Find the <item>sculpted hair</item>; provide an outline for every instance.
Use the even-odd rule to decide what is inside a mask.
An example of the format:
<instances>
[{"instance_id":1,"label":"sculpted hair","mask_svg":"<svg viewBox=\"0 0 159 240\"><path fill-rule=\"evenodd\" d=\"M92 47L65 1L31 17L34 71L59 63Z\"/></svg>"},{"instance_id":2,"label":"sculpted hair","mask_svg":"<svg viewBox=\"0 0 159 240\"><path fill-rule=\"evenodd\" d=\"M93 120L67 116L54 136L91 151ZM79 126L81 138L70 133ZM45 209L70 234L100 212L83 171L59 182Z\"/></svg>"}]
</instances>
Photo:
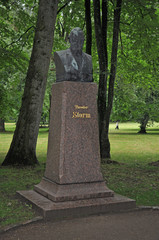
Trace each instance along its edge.
<instances>
[{"instance_id":1,"label":"sculpted hair","mask_svg":"<svg viewBox=\"0 0 159 240\"><path fill-rule=\"evenodd\" d=\"M68 38L70 43L71 41L75 35L76 36L78 37L80 34L80 38L84 41L84 34L81 28L77 27L73 29L70 33L69 37Z\"/></svg>"}]
</instances>

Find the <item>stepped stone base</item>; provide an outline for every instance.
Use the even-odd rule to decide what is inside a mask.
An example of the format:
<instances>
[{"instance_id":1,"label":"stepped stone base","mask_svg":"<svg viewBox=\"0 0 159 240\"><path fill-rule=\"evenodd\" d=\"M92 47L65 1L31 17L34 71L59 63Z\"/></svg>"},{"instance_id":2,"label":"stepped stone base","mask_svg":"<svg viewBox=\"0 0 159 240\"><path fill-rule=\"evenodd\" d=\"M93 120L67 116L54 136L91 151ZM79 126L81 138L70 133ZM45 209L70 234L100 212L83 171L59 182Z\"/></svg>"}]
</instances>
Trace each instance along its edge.
<instances>
[{"instance_id":1,"label":"stepped stone base","mask_svg":"<svg viewBox=\"0 0 159 240\"><path fill-rule=\"evenodd\" d=\"M55 202L71 201L78 200L93 198L110 197L114 195L113 191L107 188L104 181L98 182L85 183L67 184L58 184L49 180L44 177L43 177L42 181L37 185L34 186L34 190L42 195Z\"/></svg>"},{"instance_id":2,"label":"stepped stone base","mask_svg":"<svg viewBox=\"0 0 159 240\"><path fill-rule=\"evenodd\" d=\"M44 220L48 221L49 220L60 220L72 218L77 217L81 217L99 214L110 213L124 211L128 210L132 210L136 208L136 203L135 201L125 197L116 194L112 197L100 198L96 198L80 200L72 201L58 202L54 202L45 197L38 193L33 190L28 190L30 191L18 191L17 193L21 198L22 199L32 204L35 209L39 211L39 213L43 216Z\"/></svg>"}]
</instances>

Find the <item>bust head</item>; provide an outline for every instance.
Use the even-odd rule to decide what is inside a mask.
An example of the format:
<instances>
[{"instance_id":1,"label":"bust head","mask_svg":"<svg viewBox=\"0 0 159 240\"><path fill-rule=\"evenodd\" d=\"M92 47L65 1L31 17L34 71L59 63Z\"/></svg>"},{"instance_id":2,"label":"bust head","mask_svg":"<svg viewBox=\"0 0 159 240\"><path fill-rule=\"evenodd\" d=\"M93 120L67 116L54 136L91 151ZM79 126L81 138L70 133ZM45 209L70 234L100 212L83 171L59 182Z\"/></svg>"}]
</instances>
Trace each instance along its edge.
<instances>
[{"instance_id":1,"label":"bust head","mask_svg":"<svg viewBox=\"0 0 159 240\"><path fill-rule=\"evenodd\" d=\"M71 31L71 32L69 36L70 47L71 51L82 51L84 42L84 34L82 30L78 27L77 27L75 28Z\"/></svg>"}]
</instances>

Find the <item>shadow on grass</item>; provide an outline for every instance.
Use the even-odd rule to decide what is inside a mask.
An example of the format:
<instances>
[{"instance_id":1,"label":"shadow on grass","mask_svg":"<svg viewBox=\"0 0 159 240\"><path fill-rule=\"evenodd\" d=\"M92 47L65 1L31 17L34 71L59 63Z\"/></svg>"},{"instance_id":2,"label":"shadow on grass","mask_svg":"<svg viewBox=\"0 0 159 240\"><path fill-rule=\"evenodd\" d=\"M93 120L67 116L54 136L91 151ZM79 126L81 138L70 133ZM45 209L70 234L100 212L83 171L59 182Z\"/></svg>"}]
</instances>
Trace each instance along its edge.
<instances>
[{"instance_id":1,"label":"shadow on grass","mask_svg":"<svg viewBox=\"0 0 159 240\"><path fill-rule=\"evenodd\" d=\"M120 132L119 131L117 132L111 132L110 130L109 134L114 135L138 135L136 132L132 133L133 132L127 133L129 132L122 132L124 131Z\"/></svg>"},{"instance_id":2,"label":"shadow on grass","mask_svg":"<svg viewBox=\"0 0 159 240\"><path fill-rule=\"evenodd\" d=\"M128 128L121 128L117 129L113 128L115 129L112 128L109 130L117 132L124 131L128 132L128 131L132 132L131 131L135 132L134 131L136 132L140 129L136 129L132 128L134 129Z\"/></svg>"},{"instance_id":3,"label":"shadow on grass","mask_svg":"<svg viewBox=\"0 0 159 240\"><path fill-rule=\"evenodd\" d=\"M137 132L136 130L132 130L129 132L128 133L125 129L125 131L121 130L121 133L120 130L115 132L110 131L109 134L120 135L130 135L145 136L150 136L159 135L159 131L157 130L152 132L152 130L148 130L147 133L142 134L142 133ZM132 132L133 131L135 132Z\"/></svg>"},{"instance_id":4,"label":"shadow on grass","mask_svg":"<svg viewBox=\"0 0 159 240\"><path fill-rule=\"evenodd\" d=\"M4 135L9 134L13 134L15 131L15 129L8 129L10 130L6 130L2 132L0 132L0 134ZM39 134L42 134L50 132L49 131L48 127L44 128L39 128Z\"/></svg>"},{"instance_id":5,"label":"shadow on grass","mask_svg":"<svg viewBox=\"0 0 159 240\"><path fill-rule=\"evenodd\" d=\"M39 135L41 135L39 136L44 135L49 133L48 129L47 131L43 131L41 132L40 130Z\"/></svg>"},{"instance_id":6,"label":"shadow on grass","mask_svg":"<svg viewBox=\"0 0 159 240\"><path fill-rule=\"evenodd\" d=\"M12 131L13 130L9 131L0 132L0 134L4 135L9 134L13 134L14 132L14 130Z\"/></svg>"},{"instance_id":7,"label":"shadow on grass","mask_svg":"<svg viewBox=\"0 0 159 240\"><path fill-rule=\"evenodd\" d=\"M155 131L159 133L159 129L155 128L157 129L147 129L147 131L151 131L154 132Z\"/></svg>"}]
</instances>

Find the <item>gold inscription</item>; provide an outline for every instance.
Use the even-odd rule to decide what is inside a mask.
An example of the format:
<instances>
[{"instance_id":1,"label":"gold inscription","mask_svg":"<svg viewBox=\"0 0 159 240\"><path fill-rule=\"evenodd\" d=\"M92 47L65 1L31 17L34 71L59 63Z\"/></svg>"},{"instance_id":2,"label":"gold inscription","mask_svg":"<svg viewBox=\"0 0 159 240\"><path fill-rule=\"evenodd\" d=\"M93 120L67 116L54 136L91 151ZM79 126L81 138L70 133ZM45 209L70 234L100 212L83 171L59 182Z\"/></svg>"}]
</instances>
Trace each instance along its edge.
<instances>
[{"instance_id":1,"label":"gold inscription","mask_svg":"<svg viewBox=\"0 0 159 240\"><path fill-rule=\"evenodd\" d=\"M75 105L75 109L88 109L88 106L83 106Z\"/></svg>"},{"instance_id":2,"label":"gold inscription","mask_svg":"<svg viewBox=\"0 0 159 240\"><path fill-rule=\"evenodd\" d=\"M85 113L73 112L73 114L72 118L91 118L91 114L87 113Z\"/></svg>"}]
</instances>

